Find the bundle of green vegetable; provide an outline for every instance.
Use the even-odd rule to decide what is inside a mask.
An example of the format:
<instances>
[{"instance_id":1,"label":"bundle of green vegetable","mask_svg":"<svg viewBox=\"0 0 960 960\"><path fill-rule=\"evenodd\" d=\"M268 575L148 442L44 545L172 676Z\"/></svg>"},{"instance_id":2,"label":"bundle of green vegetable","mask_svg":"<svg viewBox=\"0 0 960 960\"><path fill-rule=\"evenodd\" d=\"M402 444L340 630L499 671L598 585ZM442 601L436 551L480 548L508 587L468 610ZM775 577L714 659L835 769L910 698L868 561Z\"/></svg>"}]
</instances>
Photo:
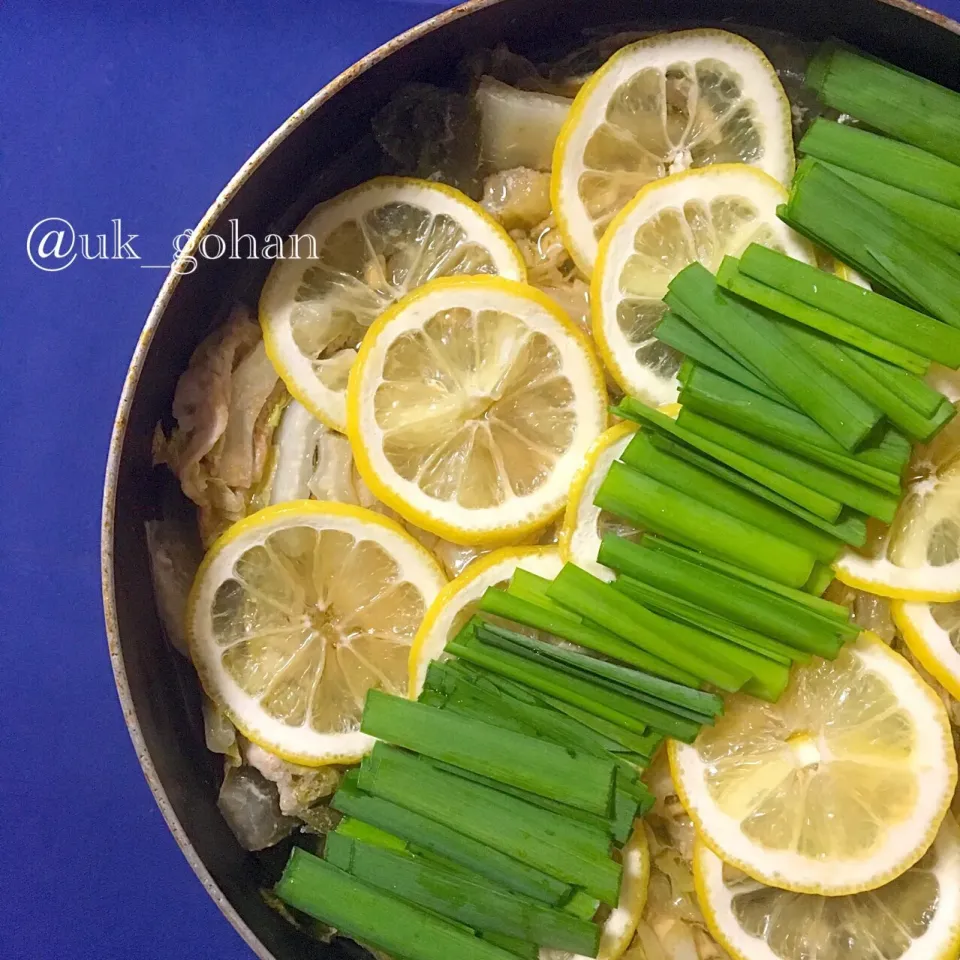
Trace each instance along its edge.
<instances>
[{"instance_id":1,"label":"bundle of green vegetable","mask_svg":"<svg viewBox=\"0 0 960 960\"><path fill-rule=\"evenodd\" d=\"M496 614L497 622L475 616L446 647L457 659L431 663L418 703L373 691L368 693L361 730L379 739L372 752L345 780L332 803L346 818L327 840L323 860L296 849L276 889L282 900L362 941L412 960L454 956L471 958L536 957L540 946L592 957L599 944L600 927L592 921L599 905L617 906L621 879L618 851L654 800L639 777L665 735L690 741L723 710L720 696L698 689L698 678L675 665L676 657L668 649L664 659L596 622L588 622L547 596L558 588L566 593L567 571L554 584L520 571L507 591L489 590L480 608ZM558 637L574 636L580 649L535 639L501 626L504 615L523 624L549 622ZM741 686L749 674L731 662L732 689ZM612 590L613 603L636 604ZM586 651L599 650L611 659L597 658ZM639 661L651 672L626 665ZM715 676L700 665L698 676Z\"/></svg>"},{"instance_id":2,"label":"bundle of green vegetable","mask_svg":"<svg viewBox=\"0 0 960 960\"><path fill-rule=\"evenodd\" d=\"M953 326L960 326L960 272L956 256L960 239L960 94L916 75L836 45L827 44L811 62L805 79L824 103L869 125L877 134L818 119L800 143L799 150L807 156L799 166L788 203L779 211L782 219L906 302Z\"/></svg>"},{"instance_id":3,"label":"bundle of green vegetable","mask_svg":"<svg viewBox=\"0 0 960 960\"><path fill-rule=\"evenodd\" d=\"M952 403L922 380L932 359L948 366L960 366L960 331L893 301L768 249L753 244L739 260L726 257L716 278L719 285L743 300L769 311L771 320L790 341L885 417L891 425L913 441L928 441L954 414Z\"/></svg>"},{"instance_id":4,"label":"bundle of green vegetable","mask_svg":"<svg viewBox=\"0 0 960 960\"><path fill-rule=\"evenodd\" d=\"M716 280L698 263L675 276L664 299L670 309L655 331L659 338L688 354L679 374L681 410L675 420L628 397L612 412L646 426L612 467L596 498L597 505L645 529L783 585L820 594L830 581L829 565L845 547L865 544L867 518L891 522L901 495L901 478L913 441L928 441L956 414L952 404L920 378L932 360L955 366L960 360L959 331L925 314L763 247L752 244L738 261L727 257Z\"/></svg>"},{"instance_id":5,"label":"bundle of green vegetable","mask_svg":"<svg viewBox=\"0 0 960 960\"><path fill-rule=\"evenodd\" d=\"M954 414L953 405L918 377L931 359L956 364L960 345L953 328L902 305L755 244L739 260L725 260L717 281L697 263L675 276L665 300L670 308L656 334L688 355L680 371L682 407L675 419L626 397L612 412L644 426L609 469L594 503L646 532L638 543L607 536L597 559L618 574L612 588L655 612L740 647L784 670L803 655L835 657L842 643L856 634L844 609L819 598L832 578L830 565L844 548L865 545L869 516L889 523L898 504L911 439L929 440ZM744 690L761 696L777 689L755 678Z\"/></svg>"}]
</instances>

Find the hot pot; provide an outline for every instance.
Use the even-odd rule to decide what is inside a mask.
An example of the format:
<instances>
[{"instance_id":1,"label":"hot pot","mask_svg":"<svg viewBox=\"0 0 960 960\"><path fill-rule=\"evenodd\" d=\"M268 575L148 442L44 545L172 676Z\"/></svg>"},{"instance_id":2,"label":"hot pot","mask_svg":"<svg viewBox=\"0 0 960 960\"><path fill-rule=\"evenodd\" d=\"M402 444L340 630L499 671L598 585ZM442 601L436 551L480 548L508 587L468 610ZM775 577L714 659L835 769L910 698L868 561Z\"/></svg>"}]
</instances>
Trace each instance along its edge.
<instances>
[{"instance_id":1,"label":"hot pot","mask_svg":"<svg viewBox=\"0 0 960 960\"><path fill-rule=\"evenodd\" d=\"M222 763L205 750L197 679L189 665L165 641L153 600L144 522L171 508L168 484L152 464L151 439L155 425L169 411L175 384L196 345L238 297L253 303L269 267L267 261L199 258L195 272L171 270L147 319L128 372L114 426L105 483L102 531L102 584L109 649L124 714L143 770L167 823L205 888L256 955L264 960L343 960L367 954L345 939L326 945L308 938L267 906L259 889L277 877L284 851L264 856L244 852L221 817L216 802ZM228 238L232 218L255 236L290 233L311 206L380 172L381 155L370 134L370 118L400 85L413 79L452 84L458 62L471 52L503 42L518 53L551 60L580 45L588 32L708 26L749 26L781 31L797 40L815 42L831 35L953 88L960 89L960 24L904 0L641 0L470 0L389 42L341 74L295 112L242 167L205 214L183 254L187 258L210 232Z\"/></svg>"}]
</instances>

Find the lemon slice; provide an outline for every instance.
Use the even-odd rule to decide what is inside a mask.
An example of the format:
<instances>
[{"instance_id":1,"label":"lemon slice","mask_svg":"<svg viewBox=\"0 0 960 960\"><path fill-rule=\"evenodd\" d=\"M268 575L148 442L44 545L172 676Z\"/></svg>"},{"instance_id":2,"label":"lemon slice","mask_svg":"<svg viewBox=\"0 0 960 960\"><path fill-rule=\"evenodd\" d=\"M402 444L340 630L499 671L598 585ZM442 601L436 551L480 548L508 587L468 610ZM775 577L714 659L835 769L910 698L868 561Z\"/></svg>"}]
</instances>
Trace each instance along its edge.
<instances>
[{"instance_id":1,"label":"lemon slice","mask_svg":"<svg viewBox=\"0 0 960 960\"><path fill-rule=\"evenodd\" d=\"M496 274L520 281L526 277L522 254L499 224L467 196L449 186L417 179L381 177L361 185L315 207L298 226L268 276L260 297L259 312L267 353L291 394L326 425L345 433L345 389L358 344L374 319L409 291L436 277L469 274Z\"/></svg>"},{"instance_id":2,"label":"lemon slice","mask_svg":"<svg viewBox=\"0 0 960 960\"><path fill-rule=\"evenodd\" d=\"M617 907L610 912L603 924L596 960L619 960L630 945L641 919L646 902L650 870L650 854L645 832L642 822L636 821L632 835L622 849L621 858L623 869L620 895ZM562 951L541 949L539 953L540 960L588 960L592 959Z\"/></svg>"},{"instance_id":3,"label":"lemon slice","mask_svg":"<svg viewBox=\"0 0 960 960\"><path fill-rule=\"evenodd\" d=\"M480 599L487 588L506 583L518 568L552 580L560 571L563 564L558 549L552 546L538 547L502 547L473 561L462 573L444 587L427 610L410 650L408 687L411 698L416 698L422 689L428 664L441 655L447 643L475 612Z\"/></svg>"},{"instance_id":4,"label":"lemon slice","mask_svg":"<svg viewBox=\"0 0 960 960\"><path fill-rule=\"evenodd\" d=\"M296 501L263 509L229 528L207 553L199 569L188 601L187 625L192 657L206 693L249 740L290 762L308 766L358 761L374 742L358 730L366 693L371 687L406 695L409 648L424 614L447 580L433 557L394 522L363 508L331 502Z\"/></svg>"},{"instance_id":5,"label":"lemon slice","mask_svg":"<svg viewBox=\"0 0 960 960\"><path fill-rule=\"evenodd\" d=\"M632 529L612 518L594 504L594 498L612 463L618 459L636 432L636 424L624 422L610 428L599 436L588 452L581 468L574 478L557 543L563 559L574 563L603 580L610 581L614 578L613 572L596 561L602 537L607 531L629 536Z\"/></svg>"},{"instance_id":6,"label":"lemon slice","mask_svg":"<svg viewBox=\"0 0 960 960\"><path fill-rule=\"evenodd\" d=\"M670 743L671 770L679 795L703 840L725 861L767 884L798 892L834 896L874 889L902 874L928 850L949 806L957 780L957 764L947 714L941 701L903 657L889 649L880 639L866 632L832 662L819 660L796 670L784 695L773 705L740 694L727 700L726 714L711 728L704 728L693 745Z\"/></svg>"},{"instance_id":7,"label":"lemon slice","mask_svg":"<svg viewBox=\"0 0 960 960\"><path fill-rule=\"evenodd\" d=\"M960 602L936 604L894 601L891 605L892 615L910 650L926 671L930 674L956 699L960 700Z\"/></svg>"},{"instance_id":8,"label":"lemon slice","mask_svg":"<svg viewBox=\"0 0 960 960\"><path fill-rule=\"evenodd\" d=\"M650 870L649 850L643 824L638 821L635 825L633 833L622 851L623 876L619 901L604 923L597 960L618 960L630 945L642 916L646 901Z\"/></svg>"},{"instance_id":9,"label":"lemon slice","mask_svg":"<svg viewBox=\"0 0 960 960\"><path fill-rule=\"evenodd\" d=\"M916 451L909 470L908 487L884 541L870 557L849 549L835 562L835 577L849 586L891 598L919 603L930 602L942 603L960 600L960 420L955 419L927 446Z\"/></svg>"},{"instance_id":10,"label":"lemon slice","mask_svg":"<svg viewBox=\"0 0 960 960\"><path fill-rule=\"evenodd\" d=\"M786 185L792 177L795 167L790 105L773 67L759 49L740 36L711 28L657 35L622 48L583 85L560 132L555 148L551 189L553 207L566 244L580 269L589 276L597 260L599 241L616 214L648 183L685 170L721 163L749 163Z\"/></svg>"},{"instance_id":11,"label":"lemon slice","mask_svg":"<svg viewBox=\"0 0 960 960\"><path fill-rule=\"evenodd\" d=\"M681 356L654 337L653 330L667 309L662 299L672 278L687 265L698 260L714 273L725 255L738 255L750 243L757 242L809 263L815 263L813 247L779 220L775 209L788 198L785 187L762 171L744 164L720 164L667 177L649 184L615 217L601 243L591 286L591 307L594 338L609 370L624 391L658 405L677 399L676 375Z\"/></svg>"},{"instance_id":12,"label":"lemon slice","mask_svg":"<svg viewBox=\"0 0 960 960\"><path fill-rule=\"evenodd\" d=\"M725 864L700 841L695 846L694 867L698 899L712 934L736 960L850 960L956 960L960 946L960 829L948 813L931 849L910 870L873 892L829 898L791 893L759 883Z\"/></svg>"},{"instance_id":13,"label":"lemon slice","mask_svg":"<svg viewBox=\"0 0 960 960\"><path fill-rule=\"evenodd\" d=\"M498 278L441 279L409 295L380 317L369 329L350 377L348 396L348 431L359 472L375 496L412 523L455 543L504 543L544 526L564 505L571 481L587 450L606 424L606 397L601 370L586 338L550 298L529 286Z\"/></svg>"}]
</instances>

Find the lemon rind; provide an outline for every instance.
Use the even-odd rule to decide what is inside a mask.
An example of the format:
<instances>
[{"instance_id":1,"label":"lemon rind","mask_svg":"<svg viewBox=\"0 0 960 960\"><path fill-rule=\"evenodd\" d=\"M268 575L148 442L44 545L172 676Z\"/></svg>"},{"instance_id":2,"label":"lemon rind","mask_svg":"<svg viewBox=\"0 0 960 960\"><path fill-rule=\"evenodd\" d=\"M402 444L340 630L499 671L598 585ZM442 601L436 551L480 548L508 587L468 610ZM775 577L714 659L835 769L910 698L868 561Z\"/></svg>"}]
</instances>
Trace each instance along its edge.
<instances>
[{"instance_id":1,"label":"lemon rind","mask_svg":"<svg viewBox=\"0 0 960 960\"><path fill-rule=\"evenodd\" d=\"M408 696L415 700L421 692L428 664L442 654L447 639L446 635L456 615L466 604L479 599L486 588L510 577L516 569L521 568L551 579L559 572L563 562L556 546L502 547L471 562L458 576L443 587L427 610L411 645L408 672Z\"/></svg>"},{"instance_id":2,"label":"lemon rind","mask_svg":"<svg viewBox=\"0 0 960 960\"><path fill-rule=\"evenodd\" d=\"M488 249L502 275L518 281L526 280L526 266L521 252L502 225L477 203L458 190L445 184L414 178L382 176L366 182L314 207L293 232L296 236L315 235L319 226L323 225L322 234L316 238L318 250L332 230L348 216L358 216L383 203L397 198L415 204L426 195L441 200L428 207L433 214L461 212L458 220L472 237L470 226L486 233L483 244ZM344 393L327 388L314 374L309 362L293 341L289 318L290 293L302 274L296 270L296 258L286 256L273 265L261 293L258 311L267 355L292 396L328 427L346 434L346 407ZM292 240L288 239L284 248L285 255L292 250ZM466 210L473 219L472 224L464 223ZM489 240L496 240L496 248L490 245Z\"/></svg>"},{"instance_id":3,"label":"lemon rind","mask_svg":"<svg viewBox=\"0 0 960 960\"><path fill-rule=\"evenodd\" d=\"M891 604L891 614L908 647L927 672L931 674L954 698L960 700L960 654L951 643L949 635L932 615L930 604L895 601Z\"/></svg>"},{"instance_id":4,"label":"lemon rind","mask_svg":"<svg viewBox=\"0 0 960 960\"><path fill-rule=\"evenodd\" d=\"M746 164L717 164L690 170L653 181L640 189L633 199L623 207L612 221L600 242L590 290L591 322L594 341L607 369L624 392L660 404L676 401L677 389L675 377L669 382L655 377L633 359L634 372L628 368L626 358L634 358L634 351L619 328L616 317L616 305L619 301L619 277L627 258L633 251L633 236L638 228L655 213L670 206L696 199L708 202L716 197L738 194L749 197L758 207L762 220L775 230L791 256L808 263L815 262L813 248L777 218L776 207L787 200L787 192L783 185L760 169ZM679 193L667 204L654 205L652 200L662 193ZM636 370L644 373L643 377L635 375Z\"/></svg>"},{"instance_id":5,"label":"lemon rind","mask_svg":"<svg viewBox=\"0 0 960 960\"><path fill-rule=\"evenodd\" d=\"M628 886L638 892L628 905L621 901L608 918L601 934L601 947L596 960L618 960L626 951L632 941L645 909L649 887L650 867L649 847L643 821L638 819L635 823L633 832L623 849L624 878L622 883L623 895L627 893ZM622 927L617 936L610 945L604 942L603 935L609 925L616 923ZM636 876L629 876L631 869L636 871Z\"/></svg>"},{"instance_id":6,"label":"lemon rind","mask_svg":"<svg viewBox=\"0 0 960 960\"><path fill-rule=\"evenodd\" d=\"M929 849L948 810L957 784L957 760L953 745L949 720L942 702L905 659L891 650L876 636L864 630L852 646L852 652L883 673L894 691L911 689L917 704L924 704L929 714L918 725L917 751L931 759L937 754L943 782L939 794L935 791L931 769L923 768L917 807L927 809L924 817L914 816L889 828L895 839L886 845L902 847L897 857L882 869L869 872L859 864L831 862L818 864L797 854L765 851L742 836L738 822L713 806L703 788L700 792L709 808L710 824L691 797L691 784L683 775L689 771L694 786L701 787L697 772L701 766L694 747L670 740L668 750L671 775L679 798L704 843L724 861L765 884L798 893L834 896L864 892L879 887L905 872ZM776 865L775 869L765 869L757 852ZM925 828L917 835L917 822Z\"/></svg>"},{"instance_id":7,"label":"lemon rind","mask_svg":"<svg viewBox=\"0 0 960 960\"><path fill-rule=\"evenodd\" d=\"M600 484L595 475L599 470L605 474L611 463L619 457L626 443L637 432L637 425L629 422L622 422L611 427L598 437L585 456L584 463L575 476L571 485L562 525L558 537L558 545L562 558L566 561L572 561L602 579L609 581L613 579L613 572L597 562L596 556L600 541L596 534L596 523L601 511L590 499L585 502L583 497L589 492L595 494L595 488ZM580 544L585 537L588 543Z\"/></svg>"},{"instance_id":8,"label":"lemon rind","mask_svg":"<svg viewBox=\"0 0 960 960\"><path fill-rule=\"evenodd\" d=\"M605 118L607 103L615 90L633 74L650 66L665 68L679 57L717 56L716 43L750 56L761 90L764 81L768 81L767 91L771 91L779 117L781 150L779 163L762 164L757 167L785 184L792 179L795 167L790 105L774 68L760 49L739 35L710 27L656 35L626 46L611 56L583 85L575 98L555 144L552 163L551 205L566 247L580 270L589 278L596 265L597 245L589 218L583 218L575 182L582 170L582 152L599 121L581 122L587 117ZM683 50L692 42L695 47L701 41L709 41L715 45L699 55ZM575 198L576 211L569 211L564 197L568 193ZM590 236L589 250L585 250L577 238ZM571 160L571 169L566 169L568 156ZM645 57L645 62L633 63ZM765 151L765 159L772 151Z\"/></svg>"},{"instance_id":9,"label":"lemon rind","mask_svg":"<svg viewBox=\"0 0 960 960\"><path fill-rule=\"evenodd\" d=\"M497 276L436 279L411 292L383 313L368 329L351 372L347 393L347 430L359 474L376 497L410 522L452 542L466 545L501 546L543 528L564 509L573 473L588 448L605 427L607 395L602 369L589 339L549 296L532 287ZM471 525L449 521L437 513L445 506L422 492L413 482L401 479L374 443L380 433L366 401L373 391L367 379L379 376L385 352L380 340L392 342L391 327L411 329L428 316L427 311L439 311L462 305L472 309L491 309L498 300L507 308L517 309L518 315L535 329L553 334L561 333L566 343L555 337L554 341L568 362L581 365L579 371L567 370L571 382L580 379L584 387L577 399L578 428L569 449L562 455L553 474L533 497L520 498L526 514L503 524L504 505L469 511L458 507L462 518L470 515ZM534 305L536 312L523 313L518 304ZM591 411L586 402L591 396L595 401Z\"/></svg>"},{"instance_id":10,"label":"lemon rind","mask_svg":"<svg viewBox=\"0 0 960 960\"><path fill-rule=\"evenodd\" d=\"M848 586L891 599L912 602L952 602L960 599L960 560L939 567L929 566L914 568L899 567L885 558L871 559L865 558L853 551L849 550L834 563L834 573L837 579Z\"/></svg>"},{"instance_id":11,"label":"lemon rind","mask_svg":"<svg viewBox=\"0 0 960 960\"><path fill-rule=\"evenodd\" d=\"M899 955L898 960L955 960L960 949L960 830L952 816L947 814L934 842L938 859L934 873L938 876L939 894L935 919L922 937L914 939L907 951ZM699 836L694 842L693 869L695 889L699 905L711 935L734 960L782 960L764 940L751 935L731 919L726 924L721 921L720 909L726 914L734 896L727 891L722 881L723 862ZM929 939L940 917L945 928L941 934L939 947L932 947ZM734 938L738 934L747 940L748 952L742 950Z\"/></svg>"},{"instance_id":12,"label":"lemon rind","mask_svg":"<svg viewBox=\"0 0 960 960\"><path fill-rule=\"evenodd\" d=\"M207 644L213 647L212 630L200 617L208 617L216 591L232 569L237 556L273 533L294 526L312 526L316 529L342 529L356 535L375 530L381 534L377 541L382 546L385 539L392 540L391 556L405 552L407 563L400 568L412 574L411 565L419 565L416 578L410 578L424 595L425 604L428 608L448 580L438 562L421 544L394 521L367 509L349 504L311 500L289 502L267 507L232 525L208 550L198 570L187 601L185 621L191 657L204 691L219 707L244 737L286 761L311 767L358 762L372 747L373 739L358 731L340 734L322 734L300 728L293 728L265 714L257 700L240 690L207 649ZM310 749L302 749L303 743L310 743ZM216 576L222 567L224 575Z\"/></svg>"}]
</instances>

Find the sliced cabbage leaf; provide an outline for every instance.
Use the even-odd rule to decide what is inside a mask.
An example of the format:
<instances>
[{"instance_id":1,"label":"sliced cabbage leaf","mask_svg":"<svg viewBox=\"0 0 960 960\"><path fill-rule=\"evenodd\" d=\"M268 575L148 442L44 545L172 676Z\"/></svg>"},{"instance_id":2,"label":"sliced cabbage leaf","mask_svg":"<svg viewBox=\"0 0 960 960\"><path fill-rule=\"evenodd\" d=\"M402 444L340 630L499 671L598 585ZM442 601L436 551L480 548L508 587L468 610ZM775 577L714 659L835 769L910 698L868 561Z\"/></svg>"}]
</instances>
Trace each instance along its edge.
<instances>
[{"instance_id":1,"label":"sliced cabbage leaf","mask_svg":"<svg viewBox=\"0 0 960 960\"><path fill-rule=\"evenodd\" d=\"M225 322L201 342L177 384L172 409L176 425L168 438L159 424L154 434L154 464L166 464L178 478L184 494L198 506L198 527L204 546L208 546L226 527L247 514L264 473L270 441L287 394L268 359L262 343L260 328L248 307L236 305Z\"/></svg>"},{"instance_id":2,"label":"sliced cabbage leaf","mask_svg":"<svg viewBox=\"0 0 960 960\"><path fill-rule=\"evenodd\" d=\"M268 357L262 339L234 370L231 382L231 394L217 474L224 483L233 488L249 489L262 471L267 447L265 430L256 430L261 414L279 382L279 377Z\"/></svg>"},{"instance_id":3,"label":"sliced cabbage leaf","mask_svg":"<svg viewBox=\"0 0 960 960\"><path fill-rule=\"evenodd\" d=\"M224 755L231 766L239 766L242 761L236 728L217 705L207 697L203 695L202 702L202 712L204 727L206 748L212 752Z\"/></svg>"},{"instance_id":4,"label":"sliced cabbage leaf","mask_svg":"<svg viewBox=\"0 0 960 960\"><path fill-rule=\"evenodd\" d=\"M291 400L284 411L274 437L274 470L269 500L271 504L281 503L310 497L309 483L316 468L319 439L330 430L312 415L302 404L295 400Z\"/></svg>"},{"instance_id":5,"label":"sliced cabbage leaf","mask_svg":"<svg viewBox=\"0 0 960 960\"><path fill-rule=\"evenodd\" d=\"M202 558L202 551L196 537L187 536L182 525L172 521L160 519L146 522L145 529L154 595L158 613L165 635L173 647L186 658L190 657L185 628L185 619L187 599L196 572Z\"/></svg>"},{"instance_id":6,"label":"sliced cabbage leaf","mask_svg":"<svg viewBox=\"0 0 960 960\"><path fill-rule=\"evenodd\" d=\"M483 76L475 93L475 101L480 114L481 158L485 168L495 170L507 170L517 167L525 167L540 171L550 171L552 164L553 148L570 108L572 100L552 94L520 90L489 76Z\"/></svg>"},{"instance_id":7,"label":"sliced cabbage leaf","mask_svg":"<svg viewBox=\"0 0 960 960\"><path fill-rule=\"evenodd\" d=\"M297 820L283 815L280 810L277 787L251 766L236 767L227 764L223 783L218 798L218 806L227 823L243 848L250 851L258 851L274 845L291 833L297 825Z\"/></svg>"},{"instance_id":8,"label":"sliced cabbage leaf","mask_svg":"<svg viewBox=\"0 0 960 960\"><path fill-rule=\"evenodd\" d=\"M488 176L484 182L484 192L481 205L508 230L527 231L550 217L550 174L523 167L517 167Z\"/></svg>"},{"instance_id":9,"label":"sliced cabbage leaf","mask_svg":"<svg viewBox=\"0 0 960 960\"><path fill-rule=\"evenodd\" d=\"M321 801L332 796L338 787L345 769L334 766L312 768L296 765L283 760L251 742L245 749L245 761L265 778L275 784L278 795L279 809L284 815L303 819L309 808Z\"/></svg>"},{"instance_id":10,"label":"sliced cabbage leaf","mask_svg":"<svg viewBox=\"0 0 960 960\"><path fill-rule=\"evenodd\" d=\"M474 199L479 199L480 183L478 175L479 155L479 124L477 112L471 99L465 95L427 83L413 82L400 86L388 102L374 117L371 123L374 137L390 161L388 172L438 181L455 187Z\"/></svg>"}]
</instances>

